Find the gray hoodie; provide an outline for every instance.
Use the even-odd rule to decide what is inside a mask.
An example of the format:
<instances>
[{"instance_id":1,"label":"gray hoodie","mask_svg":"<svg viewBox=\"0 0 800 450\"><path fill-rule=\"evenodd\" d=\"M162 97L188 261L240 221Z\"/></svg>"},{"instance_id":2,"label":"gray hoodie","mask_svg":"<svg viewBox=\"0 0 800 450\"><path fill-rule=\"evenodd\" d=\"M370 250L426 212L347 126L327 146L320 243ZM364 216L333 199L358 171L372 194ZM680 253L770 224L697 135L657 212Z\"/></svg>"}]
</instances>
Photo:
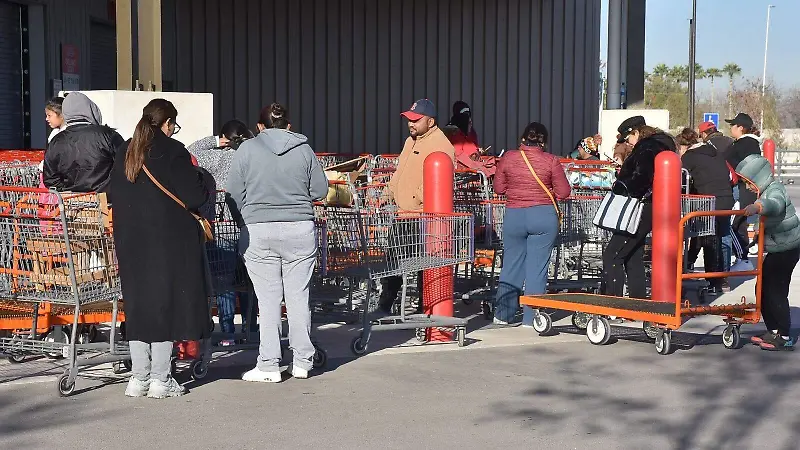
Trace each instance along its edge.
<instances>
[{"instance_id":1,"label":"gray hoodie","mask_svg":"<svg viewBox=\"0 0 800 450\"><path fill-rule=\"evenodd\" d=\"M227 181L227 189L246 225L269 222L293 222L314 220L312 201L325 198L328 191L328 181L324 172L312 149L307 143L307 138L303 135L282 129L267 129L258 134L255 138L245 141L235 153Z\"/></svg>"},{"instance_id":2,"label":"gray hoodie","mask_svg":"<svg viewBox=\"0 0 800 450\"><path fill-rule=\"evenodd\" d=\"M81 123L85 124L102 125L102 116L99 107L83 93L79 92L72 92L64 98L62 106L62 113L64 120L67 125L72 125Z\"/></svg>"}]
</instances>

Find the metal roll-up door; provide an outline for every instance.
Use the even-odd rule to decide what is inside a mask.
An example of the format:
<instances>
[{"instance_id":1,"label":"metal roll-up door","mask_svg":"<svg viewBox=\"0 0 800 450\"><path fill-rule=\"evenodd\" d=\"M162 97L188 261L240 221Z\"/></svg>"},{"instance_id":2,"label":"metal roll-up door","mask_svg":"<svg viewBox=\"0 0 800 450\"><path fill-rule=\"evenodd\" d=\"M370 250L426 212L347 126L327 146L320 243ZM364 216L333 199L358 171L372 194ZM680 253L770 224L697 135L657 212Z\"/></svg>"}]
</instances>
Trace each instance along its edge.
<instances>
[{"instance_id":1,"label":"metal roll-up door","mask_svg":"<svg viewBox=\"0 0 800 450\"><path fill-rule=\"evenodd\" d=\"M21 10L20 6L5 2L0 2L0 65L0 149L16 149L24 147L24 122L22 62Z\"/></svg>"},{"instance_id":2,"label":"metal roll-up door","mask_svg":"<svg viewBox=\"0 0 800 450\"><path fill-rule=\"evenodd\" d=\"M90 32L90 53L91 89L96 90L115 90L117 87L117 63L116 30L114 26L106 24L100 22L92 21Z\"/></svg>"}]
</instances>

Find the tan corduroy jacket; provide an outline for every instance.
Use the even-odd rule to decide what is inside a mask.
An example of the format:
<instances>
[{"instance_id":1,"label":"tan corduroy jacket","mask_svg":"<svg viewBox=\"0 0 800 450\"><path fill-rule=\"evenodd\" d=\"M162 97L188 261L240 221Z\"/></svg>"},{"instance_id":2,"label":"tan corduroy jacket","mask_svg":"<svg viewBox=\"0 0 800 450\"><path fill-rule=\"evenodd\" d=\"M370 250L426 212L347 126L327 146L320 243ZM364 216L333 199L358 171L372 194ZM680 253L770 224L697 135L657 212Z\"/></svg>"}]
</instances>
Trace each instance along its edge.
<instances>
[{"instance_id":1,"label":"tan corduroy jacket","mask_svg":"<svg viewBox=\"0 0 800 450\"><path fill-rule=\"evenodd\" d=\"M424 135L414 138L410 137L406 140L398 161L398 166L389 183L386 194L394 200L400 210L411 211L421 211L423 207L423 172L424 162L429 154L440 151L448 155L455 166L455 152L453 146L445 135L438 127L434 126Z\"/></svg>"}]
</instances>

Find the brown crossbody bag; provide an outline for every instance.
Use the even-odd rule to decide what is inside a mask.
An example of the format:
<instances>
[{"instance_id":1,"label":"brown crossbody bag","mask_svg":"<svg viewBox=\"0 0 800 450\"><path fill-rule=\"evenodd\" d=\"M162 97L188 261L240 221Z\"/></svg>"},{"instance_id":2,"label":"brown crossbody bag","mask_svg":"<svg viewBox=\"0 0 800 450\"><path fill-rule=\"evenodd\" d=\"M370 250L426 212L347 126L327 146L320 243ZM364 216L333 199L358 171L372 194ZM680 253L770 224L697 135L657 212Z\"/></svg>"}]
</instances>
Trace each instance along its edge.
<instances>
[{"instance_id":1,"label":"brown crossbody bag","mask_svg":"<svg viewBox=\"0 0 800 450\"><path fill-rule=\"evenodd\" d=\"M538 176L534 170L527 157L523 150L519 150L529 170L540 186L543 189L550 199L555 209L558 218L559 224L562 224L563 219L563 215L552 193L541 180Z\"/></svg>"},{"instance_id":2,"label":"brown crossbody bag","mask_svg":"<svg viewBox=\"0 0 800 450\"><path fill-rule=\"evenodd\" d=\"M145 173L156 186L179 205L190 213L197 222L203 232L204 242L209 242L214 240L212 228L210 222L205 218L187 209L185 204L162 185L156 179L143 164L142 169Z\"/></svg>"}]
</instances>

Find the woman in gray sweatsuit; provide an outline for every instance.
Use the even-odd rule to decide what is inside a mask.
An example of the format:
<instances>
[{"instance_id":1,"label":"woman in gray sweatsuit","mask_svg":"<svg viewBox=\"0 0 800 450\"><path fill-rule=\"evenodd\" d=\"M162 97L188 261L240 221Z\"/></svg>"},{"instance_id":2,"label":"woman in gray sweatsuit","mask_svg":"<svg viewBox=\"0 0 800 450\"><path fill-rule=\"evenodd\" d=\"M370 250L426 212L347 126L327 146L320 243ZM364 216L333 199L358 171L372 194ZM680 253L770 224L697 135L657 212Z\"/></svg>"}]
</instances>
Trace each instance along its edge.
<instances>
[{"instance_id":1,"label":"woman in gray sweatsuit","mask_svg":"<svg viewBox=\"0 0 800 450\"><path fill-rule=\"evenodd\" d=\"M259 125L260 134L242 144L234 157L228 179L228 190L244 222L239 245L258 300L260 315L260 346L256 367L243 375L242 380L258 382L280 382L282 378L279 366L281 358L281 300L285 301L289 326L289 344L293 351L292 377L307 379L315 349L310 339L311 317L309 305L309 289L317 252L314 223L313 201L324 198L328 191L328 180L305 136L292 132L287 110L275 102L261 111Z\"/></svg>"}]
</instances>

